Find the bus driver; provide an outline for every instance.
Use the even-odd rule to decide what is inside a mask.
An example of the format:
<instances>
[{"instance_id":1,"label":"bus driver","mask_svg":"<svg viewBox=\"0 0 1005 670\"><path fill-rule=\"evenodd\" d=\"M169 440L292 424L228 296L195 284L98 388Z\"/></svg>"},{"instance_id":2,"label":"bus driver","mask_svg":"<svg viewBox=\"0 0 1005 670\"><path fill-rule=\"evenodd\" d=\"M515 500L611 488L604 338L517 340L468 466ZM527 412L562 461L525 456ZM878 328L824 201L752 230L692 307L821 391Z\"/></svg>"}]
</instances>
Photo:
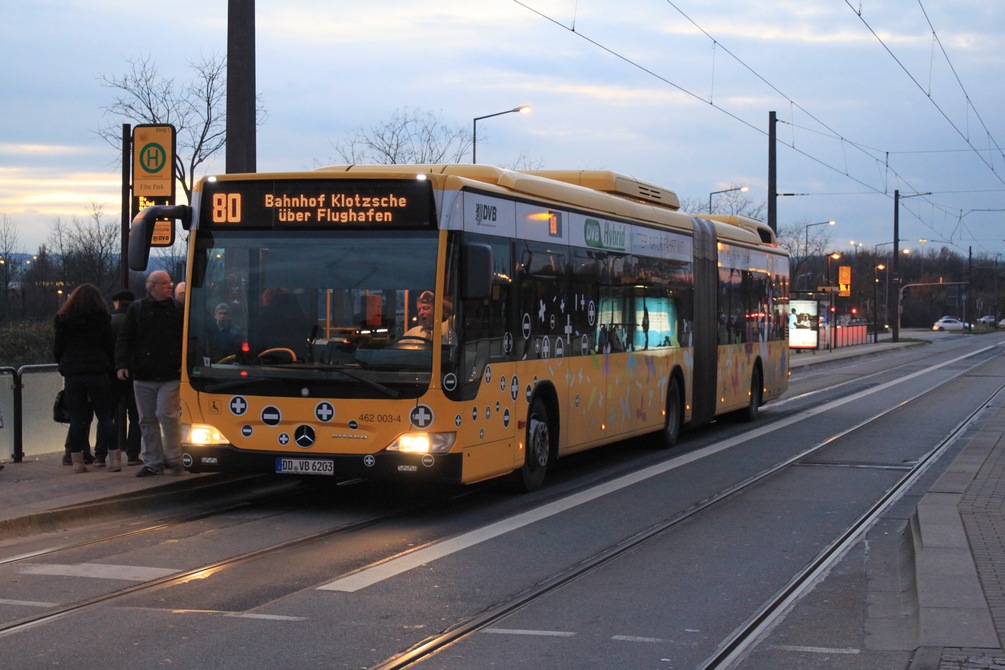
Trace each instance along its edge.
<instances>
[{"instance_id":1,"label":"bus driver","mask_svg":"<svg viewBox=\"0 0 1005 670\"><path fill-rule=\"evenodd\" d=\"M431 341L433 326L435 294L428 290L422 292L417 300L417 316L418 324L404 333L402 337L415 337ZM454 340L454 335L451 325L451 306L449 302L444 302L444 313L445 319L442 325L442 335L441 339L443 344L452 344Z\"/></svg>"}]
</instances>

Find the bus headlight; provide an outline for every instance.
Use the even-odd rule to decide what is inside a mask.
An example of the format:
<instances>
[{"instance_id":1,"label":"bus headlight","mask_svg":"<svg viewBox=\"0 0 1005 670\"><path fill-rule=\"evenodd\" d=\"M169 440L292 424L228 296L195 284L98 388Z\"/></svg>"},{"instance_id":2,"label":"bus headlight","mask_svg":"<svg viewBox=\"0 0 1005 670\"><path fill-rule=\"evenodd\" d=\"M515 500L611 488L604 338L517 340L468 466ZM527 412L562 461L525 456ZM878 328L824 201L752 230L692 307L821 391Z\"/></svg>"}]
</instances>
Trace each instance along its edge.
<instances>
[{"instance_id":1,"label":"bus headlight","mask_svg":"<svg viewBox=\"0 0 1005 670\"><path fill-rule=\"evenodd\" d=\"M385 450L407 453L445 453L449 451L454 443L456 435L454 432L424 433L406 433L395 439Z\"/></svg>"},{"instance_id":2,"label":"bus headlight","mask_svg":"<svg viewBox=\"0 0 1005 670\"><path fill-rule=\"evenodd\" d=\"M210 425L200 424L192 424L194 425L183 426L183 431L182 442L187 445L197 446L220 445L230 444L218 429Z\"/></svg>"}]
</instances>

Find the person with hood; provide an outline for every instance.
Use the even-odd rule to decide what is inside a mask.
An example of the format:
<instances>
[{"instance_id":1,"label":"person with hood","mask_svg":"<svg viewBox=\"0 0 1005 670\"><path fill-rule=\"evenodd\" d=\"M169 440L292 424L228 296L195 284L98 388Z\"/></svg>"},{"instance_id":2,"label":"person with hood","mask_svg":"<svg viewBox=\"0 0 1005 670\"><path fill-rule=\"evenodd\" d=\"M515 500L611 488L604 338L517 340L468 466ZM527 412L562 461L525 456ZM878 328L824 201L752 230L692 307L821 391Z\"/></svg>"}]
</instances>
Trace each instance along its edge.
<instances>
[{"instance_id":1,"label":"person with hood","mask_svg":"<svg viewBox=\"0 0 1005 670\"><path fill-rule=\"evenodd\" d=\"M99 444L115 445L114 409L112 403L111 380L114 358L114 346L108 310L101 292L91 284L82 284L73 291L58 311L54 320L55 337L53 350L60 374L64 377L64 388L70 415L68 437L73 473L87 472L83 452L88 439L87 433L92 409L97 420L97 439ZM108 449L108 471L116 472L121 470L119 449Z\"/></svg>"}]
</instances>

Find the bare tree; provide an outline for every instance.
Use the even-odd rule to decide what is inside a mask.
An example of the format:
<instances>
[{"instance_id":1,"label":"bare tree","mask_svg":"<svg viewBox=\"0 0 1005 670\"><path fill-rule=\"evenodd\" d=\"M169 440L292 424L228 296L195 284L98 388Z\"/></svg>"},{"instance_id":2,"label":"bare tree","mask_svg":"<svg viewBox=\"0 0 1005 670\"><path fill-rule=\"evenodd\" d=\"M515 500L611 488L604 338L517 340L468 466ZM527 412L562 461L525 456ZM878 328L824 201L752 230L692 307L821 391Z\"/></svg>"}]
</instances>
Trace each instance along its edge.
<instances>
[{"instance_id":1,"label":"bare tree","mask_svg":"<svg viewBox=\"0 0 1005 670\"><path fill-rule=\"evenodd\" d=\"M778 245L789 253L790 261L790 273L793 289L803 289L814 285L812 281L815 274L824 275L824 270L813 266L813 259L824 258L831 249L832 245L829 226L807 227L806 223L796 222L791 224L780 226L777 235Z\"/></svg>"},{"instance_id":2,"label":"bare tree","mask_svg":"<svg viewBox=\"0 0 1005 670\"><path fill-rule=\"evenodd\" d=\"M70 225L57 218L52 225L49 240L49 248L55 254L52 263L59 273L55 281L66 291L82 283L92 283L104 293L109 293L117 283L120 239L119 225L115 222L106 222L100 206L92 203L88 217L84 219L74 216Z\"/></svg>"},{"instance_id":3,"label":"bare tree","mask_svg":"<svg viewBox=\"0 0 1005 670\"><path fill-rule=\"evenodd\" d=\"M116 91L116 99L104 108L106 120L97 133L115 148L121 147L121 124L127 122L138 124L172 124L177 132L177 150L174 167L175 178L182 184L187 201L191 203L191 194L197 168L212 157L226 144L226 58L215 55L189 64L195 74L191 83L179 84L173 79L162 76L148 57L129 59L130 71L120 76L101 75L100 80L103 85ZM264 123L265 113L260 105L258 111L259 124Z\"/></svg>"},{"instance_id":4,"label":"bare tree","mask_svg":"<svg viewBox=\"0 0 1005 670\"><path fill-rule=\"evenodd\" d=\"M20 241L18 227L8 214L1 214L0 219L0 292L0 300L2 300L2 312L5 318L5 322L10 323L13 295L13 284L17 281L19 265L15 257L20 251Z\"/></svg>"},{"instance_id":5,"label":"bare tree","mask_svg":"<svg viewBox=\"0 0 1005 670\"><path fill-rule=\"evenodd\" d=\"M766 210L766 202L756 203L736 187L730 185L731 190L719 193L714 203L713 213L719 215L739 215L763 221ZM708 213L708 201L707 197L680 197L681 211L695 214L700 216Z\"/></svg>"},{"instance_id":6,"label":"bare tree","mask_svg":"<svg viewBox=\"0 0 1005 670\"><path fill-rule=\"evenodd\" d=\"M511 163L503 163L499 165L501 167L517 171L528 170L539 170L543 169L543 160L536 158L533 159L527 156L525 153L521 152L519 156Z\"/></svg>"},{"instance_id":7,"label":"bare tree","mask_svg":"<svg viewBox=\"0 0 1005 670\"><path fill-rule=\"evenodd\" d=\"M429 111L411 110L407 108L395 110L389 120L378 123L368 129L357 129L346 139L340 138L332 145L343 161L351 164L362 163L391 164L414 164L459 162L471 147L472 140L470 131L459 125L449 126L442 121L442 113L436 114Z\"/></svg>"}]
</instances>

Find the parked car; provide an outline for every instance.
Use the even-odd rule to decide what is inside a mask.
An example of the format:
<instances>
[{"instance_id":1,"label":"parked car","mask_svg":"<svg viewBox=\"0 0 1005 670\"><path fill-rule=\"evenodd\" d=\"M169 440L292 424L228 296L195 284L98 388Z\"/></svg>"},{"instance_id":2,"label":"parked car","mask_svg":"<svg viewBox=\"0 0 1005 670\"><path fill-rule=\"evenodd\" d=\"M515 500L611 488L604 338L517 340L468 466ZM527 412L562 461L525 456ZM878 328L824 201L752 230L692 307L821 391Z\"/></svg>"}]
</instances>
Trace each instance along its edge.
<instances>
[{"instance_id":1,"label":"parked car","mask_svg":"<svg viewBox=\"0 0 1005 670\"><path fill-rule=\"evenodd\" d=\"M966 324L965 324L957 318L945 316L935 322L932 329L935 331L962 331L967 329Z\"/></svg>"},{"instance_id":2,"label":"parked car","mask_svg":"<svg viewBox=\"0 0 1005 670\"><path fill-rule=\"evenodd\" d=\"M1002 319L1002 320L998 322L998 328L1003 329L1005 329L1005 319Z\"/></svg>"},{"instance_id":3,"label":"parked car","mask_svg":"<svg viewBox=\"0 0 1005 670\"><path fill-rule=\"evenodd\" d=\"M993 326L996 321L995 317L991 315L986 315L979 318L978 322L984 325Z\"/></svg>"}]
</instances>

